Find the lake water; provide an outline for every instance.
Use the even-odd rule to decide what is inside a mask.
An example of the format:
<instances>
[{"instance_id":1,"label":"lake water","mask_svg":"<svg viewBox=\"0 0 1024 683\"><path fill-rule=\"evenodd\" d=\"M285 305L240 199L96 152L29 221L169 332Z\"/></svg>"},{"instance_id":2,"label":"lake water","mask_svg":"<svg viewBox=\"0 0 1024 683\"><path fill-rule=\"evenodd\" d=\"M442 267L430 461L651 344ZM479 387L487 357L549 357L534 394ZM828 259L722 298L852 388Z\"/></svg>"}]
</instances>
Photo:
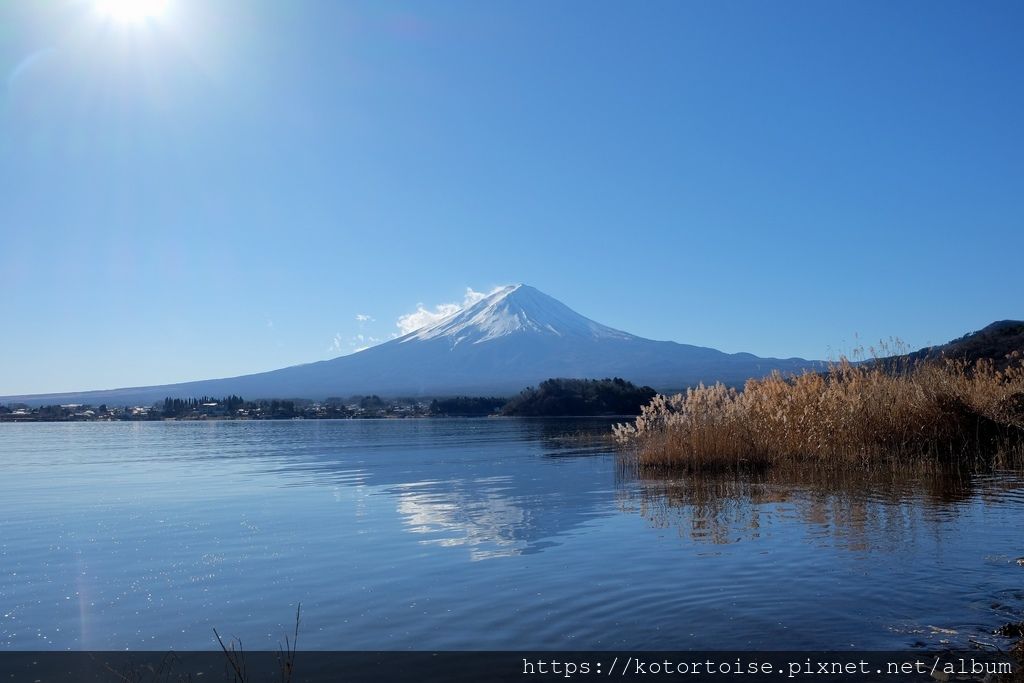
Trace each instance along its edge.
<instances>
[{"instance_id":1,"label":"lake water","mask_svg":"<svg viewBox=\"0 0 1024 683\"><path fill-rule=\"evenodd\" d=\"M300 649L884 649L999 641L992 629L1024 617L1024 569L1015 562L1024 552L1024 480L1009 472L922 481L898 477L833 486L776 477L761 481L676 482L634 481L619 475L614 454L579 435L608 429L606 420L434 420L0 424L0 647L8 649L211 649L214 629L242 639L247 649L274 648L292 628L296 604L303 604Z\"/></svg>"}]
</instances>

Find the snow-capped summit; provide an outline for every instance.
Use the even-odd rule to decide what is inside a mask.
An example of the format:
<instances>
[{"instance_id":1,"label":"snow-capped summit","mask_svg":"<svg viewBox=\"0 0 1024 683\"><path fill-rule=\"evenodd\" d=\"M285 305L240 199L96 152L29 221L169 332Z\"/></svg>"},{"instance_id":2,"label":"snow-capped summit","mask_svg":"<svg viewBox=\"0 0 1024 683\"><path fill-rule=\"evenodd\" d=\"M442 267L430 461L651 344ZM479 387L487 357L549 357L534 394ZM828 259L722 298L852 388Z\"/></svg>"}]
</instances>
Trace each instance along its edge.
<instances>
[{"instance_id":1,"label":"snow-capped summit","mask_svg":"<svg viewBox=\"0 0 1024 683\"><path fill-rule=\"evenodd\" d=\"M577 337L592 339L632 339L633 335L602 325L577 313L557 300L528 285L518 284L501 288L482 299L433 324L407 334L398 341L404 343L441 338L449 339L452 346L464 343L478 344L513 334L533 334L566 338Z\"/></svg>"},{"instance_id":2,"label":"snow-capped summit","mask_svg":"<svg viewBox=\"0 0 1024 683\"><path fill-rule=\"evenodd\" d=\"M616 330L582 316L560 302L530 286L521 284L505 287L431 325L363 351L333 359L245 376L170 385L14 398L32 403L149 403L169 397L223 396L233 394L249 398L321 398L359 394L396 396L509 395L549 378L594 378L619 377L666 391L719 380L732 385L779 370L785 372L822 366L818 362L799 359L760 358L746 353L729 354L710 348L647 339Z\"/></svg>"}]
</instances>

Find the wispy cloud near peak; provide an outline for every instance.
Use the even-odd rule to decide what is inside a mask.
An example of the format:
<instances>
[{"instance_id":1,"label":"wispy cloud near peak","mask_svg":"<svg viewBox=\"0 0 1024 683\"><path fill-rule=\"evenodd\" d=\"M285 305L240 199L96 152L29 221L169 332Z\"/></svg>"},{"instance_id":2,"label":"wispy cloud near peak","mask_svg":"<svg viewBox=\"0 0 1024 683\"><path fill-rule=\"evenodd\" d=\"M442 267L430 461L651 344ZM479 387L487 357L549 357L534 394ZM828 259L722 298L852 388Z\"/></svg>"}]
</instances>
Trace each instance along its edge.
<instances>
[{"instance_id":1,"label":"wispy cloud near peak","mask_svg":"<svg viewBox=\"0 0 1024 683\"><path fill-rule=\"evenodd\" d=\"M430 308L421 303L417 304L416 310L400 316L396 322L401 335L405 335L414 331L434 324L445 318L458 312L464 308L472 305L503 288L499 286L487 292L478 292L467 286L462 303L443 303Z\"/></svg>"}]
</instances>

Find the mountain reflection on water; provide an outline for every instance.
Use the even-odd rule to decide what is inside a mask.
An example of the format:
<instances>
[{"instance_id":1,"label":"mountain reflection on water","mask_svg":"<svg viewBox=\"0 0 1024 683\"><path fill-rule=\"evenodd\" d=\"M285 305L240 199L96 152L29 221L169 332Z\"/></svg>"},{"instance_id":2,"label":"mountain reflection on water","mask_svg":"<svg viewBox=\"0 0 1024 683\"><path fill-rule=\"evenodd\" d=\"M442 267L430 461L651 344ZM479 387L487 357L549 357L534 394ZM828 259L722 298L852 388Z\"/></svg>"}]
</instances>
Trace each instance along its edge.
<instances>
[{"instance_id":1,"label":"mountain reflection on water","mask_svg":"<svg viewBox=\"0 0 1024 683\"><path fill-rule=\"evenodd\" d=\"M356 456L360 444L349 444L347 448L312 450L270 469L292 480L293 485L330 481L392 496L405 528L424 545L466 549L472 560L537 553L560 544L559 537L596 516L612 514L606 505L614 491L614 464L609 460L610 442L606 439L612 421L606 418L506 419L404 420L390 440L381 442L377 422L364 422L371 452ZM529 443L549 466L558 467L559 461L600 456L587 465L574 467L571 484L530 462L535 455L523 449ZM373 457L372 450L387 451L387 459Z\"/></svg>"}]
</instances>

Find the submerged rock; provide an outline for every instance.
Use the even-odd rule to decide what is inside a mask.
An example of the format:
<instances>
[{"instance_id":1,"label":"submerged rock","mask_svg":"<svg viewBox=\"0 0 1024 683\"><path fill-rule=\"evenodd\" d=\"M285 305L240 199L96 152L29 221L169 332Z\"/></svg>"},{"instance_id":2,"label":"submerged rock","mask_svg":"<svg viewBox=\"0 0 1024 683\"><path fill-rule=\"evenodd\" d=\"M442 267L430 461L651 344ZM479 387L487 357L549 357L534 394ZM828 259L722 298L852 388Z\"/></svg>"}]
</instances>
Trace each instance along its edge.
<instances>
[{"instance_id":1,"label":"submerged rock","mask_svg":"<svg viewBox=\"0 0 1024 683\"><path fill-rule=\"evenodd\" d=\"M995 633L1002 636L1010 638L1024 638L1024 622L1014 623L1016 622L1010 622L997 629Z\"/></svg>"}]
</instances>

